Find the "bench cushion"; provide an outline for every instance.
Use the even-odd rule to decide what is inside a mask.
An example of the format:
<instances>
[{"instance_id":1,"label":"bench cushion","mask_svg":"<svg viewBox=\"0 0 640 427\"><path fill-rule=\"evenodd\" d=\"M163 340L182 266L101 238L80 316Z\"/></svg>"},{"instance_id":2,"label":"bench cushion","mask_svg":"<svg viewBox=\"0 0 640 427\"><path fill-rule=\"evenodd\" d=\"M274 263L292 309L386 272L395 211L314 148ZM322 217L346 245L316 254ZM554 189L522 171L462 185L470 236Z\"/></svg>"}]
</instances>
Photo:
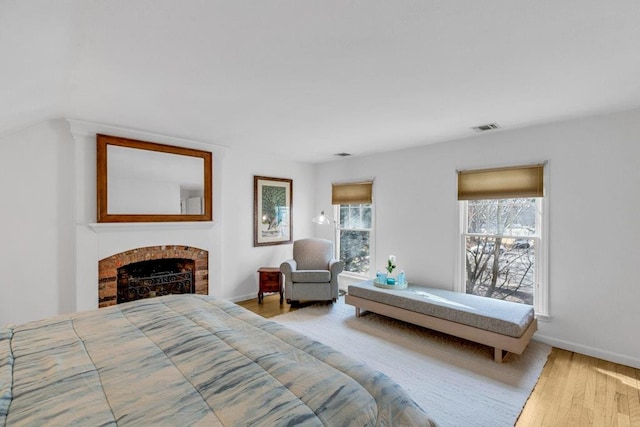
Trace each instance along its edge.
<instances>
[{"instance_id":1,"label":"bench cushion","mask_svg":"<svg viewBox=\"0 0 640 427\"><path fill-rule=\"evenodd\" d=\"M534 319L534 309L528 305L439 289L414 285L410 285L405 289L401 290L378 288L370 280L348 286L348 294L357 297L447 320L512 337L519 338Z\"/></svg>"}]
</instances>

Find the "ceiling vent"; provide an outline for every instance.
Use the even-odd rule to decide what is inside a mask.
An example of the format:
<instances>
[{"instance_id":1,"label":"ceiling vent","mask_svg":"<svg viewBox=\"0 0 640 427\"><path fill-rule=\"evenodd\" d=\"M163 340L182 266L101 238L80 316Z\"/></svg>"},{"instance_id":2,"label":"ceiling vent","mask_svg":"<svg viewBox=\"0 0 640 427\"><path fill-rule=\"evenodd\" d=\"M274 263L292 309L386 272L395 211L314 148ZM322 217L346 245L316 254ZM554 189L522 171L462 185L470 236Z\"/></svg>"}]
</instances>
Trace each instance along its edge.
<instances>
[{"instance_id":1,"label":"ceiling vent","mask_svg":"<svg viewBox=\"0 0 640 427\"><path fill-rule=\"evenodd\" d=\"M491 124L486 124L473 127L471 128L476 132L480 132L492 130L500 128L500 126L496 123L489 123Z\"/></svg>"},{"instance_id":2,"label":"ceiling vent","mask_svg":"<svg viewBox=\"0 0 640 427\"><path fill-rule=\"evenodd\" d=\"M339 157L348 157L352 155L349 153L341 152L343 153L335 153L334 156Z\"/></svg>"}]
</instances>

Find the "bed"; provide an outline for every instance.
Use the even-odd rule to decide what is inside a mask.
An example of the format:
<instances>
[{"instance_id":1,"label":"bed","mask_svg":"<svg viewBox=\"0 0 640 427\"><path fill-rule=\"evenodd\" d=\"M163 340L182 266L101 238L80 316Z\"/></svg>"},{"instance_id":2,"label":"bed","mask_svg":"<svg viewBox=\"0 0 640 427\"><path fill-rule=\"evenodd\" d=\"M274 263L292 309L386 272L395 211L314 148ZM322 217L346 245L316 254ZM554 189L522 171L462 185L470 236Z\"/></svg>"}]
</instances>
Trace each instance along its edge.
<instances>
[{"instance_id":1,"label":"bed","mask_svg":"<svg viewBox=\"0 0 640 427\"><path fill-rule=\"evenodd\" d=\"M122 425L220 426L269 425L382 426L431 425L429 418L397 384L384 375L332 349L225 300L203 295L177 295L141 300L86 312L54 317L0 330L0 426L34 425L97 426Z\"/></svg>"}]
</instances>

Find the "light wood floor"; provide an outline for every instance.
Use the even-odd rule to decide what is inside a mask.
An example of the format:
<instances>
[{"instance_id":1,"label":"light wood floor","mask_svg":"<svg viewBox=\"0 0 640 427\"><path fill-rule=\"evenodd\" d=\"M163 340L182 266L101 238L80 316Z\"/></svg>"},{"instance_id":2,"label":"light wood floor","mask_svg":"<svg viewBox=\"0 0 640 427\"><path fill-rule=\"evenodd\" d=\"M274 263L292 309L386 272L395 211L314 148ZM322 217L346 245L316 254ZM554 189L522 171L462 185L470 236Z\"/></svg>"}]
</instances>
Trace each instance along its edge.
<instances>
[{"instance_id":1,"label":"light wood floor","mask_svg":"<svg viewBox=\"0 0 640 427\"><path fill-rule=\"evenodd\" d=\"M268 318L294 310L297 308L291 306L285 302L281 305L279 303L279 294L269 294L264 296L263 303L259 304L257 298L245 301L237 302L237 304L245 308L266 318Z\"/></svg>"},{"instance_id":2,"label":"light wood floor","mask_svg":"<svg viewBox=\"0 0 640 427\"><path fill-rule=\"evenodd\" d=\"M640 426L640 370L557 348L553 348L539 379L516 424L517 427L541 426ZM264 304L258 304L257 299L237 303L266 318L297 309L286 304L279 305L279 295L269 295L264 298Z\"/></svg>"},{"instance_id":3,"label":"light wood floor","mask_svg":"<svg viewBox=\"0 0 640 427\"><path fill-rule=\"evenodd\" d=\"M517 427L530 426L640 426L640 370L553 347L553 349L536 386L517 422Z\"/></svg>"}]
</instances>

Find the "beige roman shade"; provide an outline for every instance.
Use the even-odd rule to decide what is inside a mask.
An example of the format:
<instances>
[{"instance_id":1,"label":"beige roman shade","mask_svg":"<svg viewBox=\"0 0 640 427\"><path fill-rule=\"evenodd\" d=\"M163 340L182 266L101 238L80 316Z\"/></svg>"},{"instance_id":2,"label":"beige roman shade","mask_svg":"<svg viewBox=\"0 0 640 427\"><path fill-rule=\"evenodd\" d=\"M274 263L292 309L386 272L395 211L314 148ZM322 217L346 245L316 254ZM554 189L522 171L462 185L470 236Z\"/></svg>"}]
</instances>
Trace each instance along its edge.
<instances>
[{"instance_id":1,"label":"beige roman shade","mask_svg":"<svg viewBox=\"0 0 640 427\"><path fill-rule=\"evenodd\" d=\"M332 185L332 205L351 204L363 204L372 203L372 189L373 181L366 181L366 182L335 184Z\"/></svg>"},{"instance_id":2,"label":"beige roman shade","mask_svg":"<svg viewBox=\"0 0 640 427\"><path fill-rule=\"evenodd\" d=\"M543 179L544 165L539 165L533 165L491 169L462 171L458 172L458 200L499 199L505 198L528 197L543 197Z\"/></svg>"}]
</instances>

